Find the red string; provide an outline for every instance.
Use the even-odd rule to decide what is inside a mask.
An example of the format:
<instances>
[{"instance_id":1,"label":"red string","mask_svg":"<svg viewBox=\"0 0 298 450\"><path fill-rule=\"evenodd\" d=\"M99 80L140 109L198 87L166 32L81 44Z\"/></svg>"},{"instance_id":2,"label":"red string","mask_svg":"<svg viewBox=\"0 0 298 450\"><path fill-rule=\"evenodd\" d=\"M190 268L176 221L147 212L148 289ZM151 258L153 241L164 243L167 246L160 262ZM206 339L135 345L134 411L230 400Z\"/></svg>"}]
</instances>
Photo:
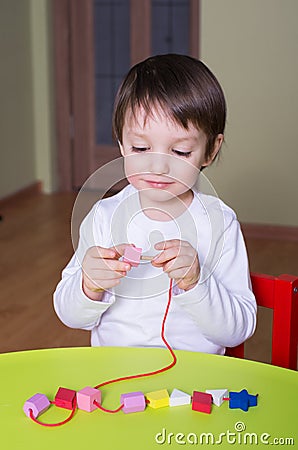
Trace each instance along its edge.
<instances>
[{"instance_id":1,"label":"red string","mask_svg":"<svg viewBox=\"0 0 298 450\"><path fill-rule=\"evenodd\" d=\"M65 424L70 421L73 417L76 411L77 403L75 397L73 407L70 414L66 420L56 423L48 423L42 422L33 416L33 412L32 409L29 410L30 414L30 418L36 423L43 426L48 427L54 427L61 426ZM50 402L51 404L55 404L54 402Z\"/></svg>"},{"instance_id":2,"label":"red string","mask_svg":"<svg viewBox=\"0 0 298 450\"><path fill-rule=\"evenodd\" d=\"M162 340L170 352L173 359L171 363L166 366L162 368L157 370L139 374L121 377L103 382L94 387L97 389L104 386L118 382L139 378L147 377L162 373L170 369L177 363L177 359L175 354L165 337L165 325L168 313L172 298L172 289L173 281L171 278L168 295L168 300L165 312L162 323L161 332L161 336ZM46 423L42 422L33 416L33 412L30 408L30 418L36 423L43 426L50 427L55 427L64 425L72 419L75 413L77 405L75 398L74 403L71 413L68 418L63 421L56 423ZM107 409L103 407L96 401L93 403L100 409L105 412L110 413L117 413L122 409L124 405L122 403L117 409L113 410ZM50 404L55 404L55 402L51 400Z\"/></svg>"},{"instance_id":3,"label":"red string","mask_svg":"<svg viewBox=\"0 0 298 450\"><path fill-rule=\"evenodd\" d=\"M124 404L121 404L117 409L113 410L107 409L103 407L102 406L100 403L95 400L94 403L99 409L105 412L110 413L116 413L120 411L124 406Z\"/></svg>"},{"instance_id":4,"label":"red string","mask_svg":"<svg viewBox=\"0 0 298 450\"><path fill-rule=\"evenodd\" d=\"M171 363L166 366L162 368L157 370L139 374L121 377L104 382L94 387L98 389L104 386L118 382L139 378L147 377L162 373L170 369L177 363L177 359L175 354L165 337L165 325L168 313L172 298L172 287L173 281L171 278L168 296L168 301L163 319L162 323L161 332L161 337L164 343L170 352L173 359Z\"/></svg>"}]
</instances>

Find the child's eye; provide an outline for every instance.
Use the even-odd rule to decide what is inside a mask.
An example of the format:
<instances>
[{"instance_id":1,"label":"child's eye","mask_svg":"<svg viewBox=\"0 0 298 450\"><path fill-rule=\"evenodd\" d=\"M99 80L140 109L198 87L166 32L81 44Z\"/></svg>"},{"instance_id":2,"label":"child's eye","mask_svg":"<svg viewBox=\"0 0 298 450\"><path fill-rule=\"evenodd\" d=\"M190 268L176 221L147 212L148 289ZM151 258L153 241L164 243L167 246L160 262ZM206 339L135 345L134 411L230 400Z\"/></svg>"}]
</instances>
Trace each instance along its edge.
<instances>
[{"instance_id":1,"label":"child's eye","mask_svg":"<svg viewBox=\"0 0 298 450\"><path fill-rule=\"evenodd\" d=\"M186 157L186 158L190 156L191 154L190 150L189 152L180 151L175 149L171 150L177 155L179 156Z\"/></svg>"},{"instance_id":2,"label":"child's eye","mask_svg":"<svg viewBox=\"0 0 298 450\"><path fill-rule=\"evenodd\" d=\"M149 149L149 147L140 147L132 146L132 151L135 152L143 152Z\"/></svg>"}]
</instances>

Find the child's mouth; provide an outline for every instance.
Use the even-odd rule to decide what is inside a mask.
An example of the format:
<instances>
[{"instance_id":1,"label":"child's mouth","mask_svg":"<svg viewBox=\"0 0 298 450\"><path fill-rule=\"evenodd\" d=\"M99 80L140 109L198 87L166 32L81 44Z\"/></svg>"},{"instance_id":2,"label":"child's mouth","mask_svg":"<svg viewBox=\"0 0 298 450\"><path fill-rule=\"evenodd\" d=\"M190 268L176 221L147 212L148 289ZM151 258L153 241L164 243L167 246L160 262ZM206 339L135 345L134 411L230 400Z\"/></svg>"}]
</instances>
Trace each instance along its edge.
<instances>
[{"instance_id":1,"label":"child's mouth","mask_svg":"<svg viewBox=\"0 0 298 450\"><path fill-rule=\"evenodd\" d=\"M173 182L165 181L147 180L143 180L147 183L146 184L153 188L160 189L164 189L169 187L172 183Z\"/></svg>"}]
</instances>

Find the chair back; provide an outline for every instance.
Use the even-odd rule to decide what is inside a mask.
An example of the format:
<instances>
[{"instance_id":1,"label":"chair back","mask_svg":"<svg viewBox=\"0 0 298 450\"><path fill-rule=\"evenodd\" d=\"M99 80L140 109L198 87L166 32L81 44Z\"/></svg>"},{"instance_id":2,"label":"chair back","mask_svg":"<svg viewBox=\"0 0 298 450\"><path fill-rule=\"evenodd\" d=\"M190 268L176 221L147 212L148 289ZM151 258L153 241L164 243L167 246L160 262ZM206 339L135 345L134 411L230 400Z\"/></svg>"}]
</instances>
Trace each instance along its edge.
<instances>
[{"instance_id":1,"label":"chair back","mask_svg":"<svg viewBox=\"0 0 298 450\"><path fill-rule=\"evenodd\" d=\"M269 308L273 310L272 335L272 343L271 364L282 367L297 370L297 355L298 333L298 277L290 275L281 275L277 277L256 273L251 273L252 288L258 306ZM227 349L226 355L240 358L244 358L244 344L240 344L239 346Z\"/></svg>"}]
</instances>

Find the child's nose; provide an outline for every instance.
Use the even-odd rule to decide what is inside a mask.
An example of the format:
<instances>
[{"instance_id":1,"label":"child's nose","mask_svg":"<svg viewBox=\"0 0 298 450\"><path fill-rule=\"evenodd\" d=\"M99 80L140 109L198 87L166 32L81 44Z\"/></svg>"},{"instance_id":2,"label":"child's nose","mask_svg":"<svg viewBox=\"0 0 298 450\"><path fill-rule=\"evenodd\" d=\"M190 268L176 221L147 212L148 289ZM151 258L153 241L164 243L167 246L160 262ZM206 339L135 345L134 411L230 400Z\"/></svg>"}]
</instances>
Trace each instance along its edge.
<instances>
[{"instance_id":1,"label":"child's nose","mask_svg":"<svg viewBox=\"0 0 298 450\"><path fill-rule=\"evenodd\" d=\"M169 155L164 154L156 152L150 154L150 172L161 175L164 174L168 174L169 172L170 167L169 162Z\"/></svg>"}]
</instances>

